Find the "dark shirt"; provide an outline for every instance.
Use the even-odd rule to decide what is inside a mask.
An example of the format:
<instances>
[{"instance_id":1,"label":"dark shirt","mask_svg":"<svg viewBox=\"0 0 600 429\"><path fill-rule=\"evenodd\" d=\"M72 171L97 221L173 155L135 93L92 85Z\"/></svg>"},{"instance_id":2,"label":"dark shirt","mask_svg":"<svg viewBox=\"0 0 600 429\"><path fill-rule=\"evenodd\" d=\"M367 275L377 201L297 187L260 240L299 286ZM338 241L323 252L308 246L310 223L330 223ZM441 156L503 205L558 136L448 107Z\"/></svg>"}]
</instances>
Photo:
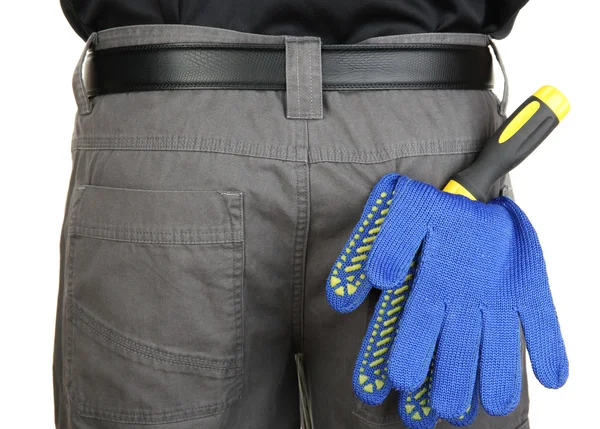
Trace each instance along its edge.
<instances>
[{"instance_id":1,"label":"dark shirt","mask_svg":"<svg viewBox=\"0 0 600 429\"><path fill-rule=\"evenodd\" d=\"M61 0L63 11L76 32L84 39L92 32L120 26L144 24L180 24L216 27L245 32L272 35L320 36L323 43L355 43L372 37L399 34L430 32L460 32L489 34L496 38L503 38L509 33L518 11L529 0Z\"/></svg>"}]
</instances>

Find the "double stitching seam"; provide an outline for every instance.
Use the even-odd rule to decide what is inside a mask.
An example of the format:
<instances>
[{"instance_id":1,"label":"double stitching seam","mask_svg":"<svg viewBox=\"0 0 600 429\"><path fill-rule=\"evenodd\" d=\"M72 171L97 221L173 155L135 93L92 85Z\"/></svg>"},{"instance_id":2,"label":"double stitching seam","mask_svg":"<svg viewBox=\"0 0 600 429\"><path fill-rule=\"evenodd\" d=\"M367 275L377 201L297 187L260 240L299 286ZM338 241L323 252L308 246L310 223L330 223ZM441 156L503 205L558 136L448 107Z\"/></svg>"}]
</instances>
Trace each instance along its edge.
<instances>
[{"instance_id":1,"label":"double stitching seam","mask_svg":"<svg viewBox=\"0 0 600 429\"><path fill-rule=\"evenodd\" d=\"M277 146L267 142L263 145L255 144L249 141L242 141L226 139L167 136L142 136L138 137L130 136L100 136L96 137L74 137L72 143L74 150L124 150L134 151L138 150L169 151L189 151L219 153L230 155L275 159L283 161L294 161L293 148L286 146Z\"/></svg>"},{"instance_id":2,"label":"double stitching seam","mask_svg":"<svg viewBox=\"0 0 600 429\"><path fill-rule=\"evenodd\" d=\"M313 55L311 51L312 51L312 45L309 45L308 51L309 61L309 75L310 83L309 87L310 107L310 111L309 116L313 117L314 116L313 97L313 85L312 64L312 57Z\"/></svg>"},{"instance_id":3,"label":"double stitching seam","mask_svg":"<svg viewBox=\"0 0 600 429\"><path fill-rule=\"evenodd\" d=\"M83 68L87 53L88 48L87 44L81 57L79 64L77 65L78 81L78 87L76 88L77 92L77 97L81 99L82 102L86 104L86 109L90 109L87 102L87 97L85 93L83 78Z\"/></svg>"},{"instance_id":4,"label":"double stitching seam","mask_svg":"<svg viewBox=\"0 0 600 429\"><path fill-rule=\"evenodd\" d=\"M225 241L203 241L199 242L195 241L179 241L175 242L171 241L147 240L137 239L127 239L113 238L109 236L94 235L90 234L76 233L77 236L100 240L133 243L155 244L159 244L188 245L204 245L227 244L234 244L239 243L239 241L235 242Z\"/></svg>"},{"instance_id":5,"label":"double stitching seam","mask_svg":"<svg viewBox=\"0 0 600 429\"><path fill-rule=\"evenodd\" d=\"M303 351L305 293L305 282L306 256L309 225L310 225L310 170L307 156L296 167L296 224L294 236L293 271L292 281L293 293L292 322L293 330L293 343L296 351ZM298 130L302 128L303 143L301 147L308 152L308 121L297 122Z\"/></svg>"},{"instance_id":6,"label":"double stitching seam","mask_svg":"<svg viewBox=\"0 0 600 429\"><path fill-rule=\"evenodd\" d=\"M237 238L234 234L236 231L231 232L232 237L226 238L230 233L227 231L216 231L195 232L181 231L177 232L165 231L151 231L133 230L104 227L95 227L84 225L74 225L69 235L76 236L103 239L111 241L124 242L131 242L165 244L182 244L199 245L222 244L232 244L241 242L241 238Z\"/></svg>"},{"instance_id":7,"label":"double stitching seam","mask_svg":"<svg viewBox=\"0 0 600 429\"><path fill-rule=\"evenodd\" d=\"M263 150L257 145L245 144L235 141L213 139L175 138L164 136L130 137L107 136L109 137L77 137L73 139L73 152L84 151L118 150L123 151L190 151L202 153L217 153L229 156L237 156L272 159L284 162L294 162L299 160L297 150L292 146L281 147L280 151L276 146L268 146ZM333 148L320 150L312 149L312 163L325 162L382 163L390 160L418 156L431 156L470 153L480 150L485 139L471 139L441 140L432 139L416 140L408 142L401 147L387 147L372 151L358 150L348 150ZM294 140L290 136L288 141Z\"/></svg>"},{"instance_id":8,"label":"double stitching seam","mask_svg":"<svg viewBox=\"0 0 600 429\"><path fill-rule=\"evenodd\" d=\"M69 303L72 319L76 319L87 326L91 331L103 338L108 342L124 350L162 363L179 367L185 367L197 369L207 369L217 371L228 371L234 369L239 369L241 366L238 360L227 360L222 362L218 362L208 359L170 352L151 347L130 339L99 322L95 320L82 308L71 299Z\"/></svg>"},{"instance_id":9,"label":"double stitching seam","mask_svg":"<svg viewBox=\"0 0 600 429\"><path fill-rule=\"evenodd\" d=\"M233 398L232 400L228 400L222 404L188 408L180 410L157 413L147 413L132 411L114 411L101 409L79 403L79 412L82 416L121 423L132 424L142 424L149 421L152 423L174 423L194 419L201 417L207 417L222 414L224 407L238 398Z\"/></svg>"},{"instance_id":10,"label":"double stitching seam","mask_svg":"<svg viewBox=\"0 0 600 429\"><path fill-rule=\"evenodd\" d=\"M287 117L295 119L310 119L322 116L322 102L318 107L318 111L315 111L315 95L315 87L313 73L313 63L312 59L315 46L308 46L306 53L308 55L309 69L309 79L308 86L310 106L306 106L306 111L303 105L301 96L304 83L304 79L300 75L300 53L301 45L309 44L313 44L314 40L293 40L289 42L289 46L295 44L296 58L294 63L290 53L290 59L290 67L287 67L286 75L289 82L291 68L295 66L296 72L296 99L297 109L291 109Z\"/></svg>"},{"instance_id":11,"label":"double stitching seam","mask_svg":"<svg viewBox=\"0 0 600 429\"><path fill-rule=\"evenodd\" d=\"M232 275L234 286L232 289L231 296L233 310L233 314L229 314L229 318L233 321L233 328L236 338L236 358L240 359L243 354L243 344L240 348L240 343L243 343L242 332L240 324L243 323L243 318L240 313L238 294L243 294L243 278L244 272L238 268L238 264L239 252L237 248L241 242L243 246L243 236L234 247L232 254ZM222 194L227 199L227 203L232 243L235 235L240 229L243 231L243 217L241 217L242 204L242 194L235 195L235 201L236 213L240 218L235 225L231 211L231 203L228 197ZM238 279L240 279L241 285L238 285ZM238 270L242 273L238 277ZM242 246L242 253L244 249Z\"/></svg>"},{"instance_id":12,"label":"double stitching seam","mask_svg":"<svg viewBox=\"0 0 600 429\"><path fill-rule=\"evenodd\" d=\"M297 98L298 108L296 112L295 111L295 116L301 117L302 116L301 111L300 96L300 75L299 70L300 72L299 55L300 45L297 40L296 42L295 40L296 46L296 60L295 64L297 80Z\"/></svg>"},{"instance_id":13,"label":"double stitching seam","mask_svg":"<svg viewBox=\"0 0 600 429\"><path fill-rule=\"evenodd\" d=\"M123 52L165 49L167 48L174 49L215 48L230 48L252 50L256 49L271 50L281 50L285 48L285 43L238 43L226 42L188 43L185 42L181 43L162 43L126 46L106 48L95 50L98 54L118 52ZM366 43L356 45L332 44L322 46L323 51L346 51L391 50L429 49L436 50L452 50L483 51L487 46L463 44L429 43ZM299 44L312 42L312 40L300 40L296 38L290 37L293 42ZM109 41L114 39L102 34L101 42Z\"/></svg>"},{"instance_id":14,"label":"double stitching seam","mask_svg":"<svg viewBox=\"0 0 600 429\"><path fill-rule=\"evenodd\" d=\"M86 43L84 50L80 57L76 70L77 75L76 86L76 97L82 105L80 114L83 115L89 115L92 111L92 104L88 97L86 90L84 81L83 76L83 70L86 57L88 52L95 43L98 37L94 34L89 39Z\"/></svg>"},{"instance_id":15,"label":"double stitching seam","mask_svg":"<svg viewBox=\"0 0 600 429\"><path fill-rule=\"evenodd\" d=\"M319 41L317 41L316 44L309 47L309 65L310 87L310 118L321 118L323 113L322 112L323 109L322 92L323 89L321 80L321 85L316 93L314 91L313 63L313 55L316 59L320 59L321 51L321 45ZM314 103L317 100L317 109L315 112ZM322 71L319 67L319 72L322 76ZM317 67L319 64L317 61Z\"/></svg>"},{"instance_id":16,"label":"double stitching seam","mask_svg":"<svg viewBox=\"0 0 600 429\"><path fill-rule=\"evenodd\" d=\"M145 230L127 229L104 226L97 226L82 223L74 226L74 229L97 230L115 232L119 232L139 234L150 235L169 235L196 236L200 237L205 236L209 236L215 234L224 235L234 231L230 231L219 229L207 229L203 231L182 231L178 232L155 230ZM239 241L232 237L231 242Z\"/></svg>"},{"instance_id":17,"label":"double stitching seam","mask_svg":"<svg viewBox=\"0 0 600 429\"><path fill-rule=\"evenodd\" d=\"M72 194L73 201L69 213L69 221L67 229L68 256L68 278L65 287L65 296L63 299L64 322L67 331L65 349L66 347L66 394L73 402L78 394L73 379L73 366L75 343L75 326L71 323L66 322L71 319L71 309L69 304L73 295L75 255L75 250L74 241L69 236L70 231L75 225L81 210L81 201L87 189L76 187Z\"/></svg>"},{"instance_id":18,"label":"double stitching seam","mask_svg":"<svg viewBox=\"0 0 600 429\"><path fill-rule=\"evenodd\" d=\"M321 42L319 41L317 48L317 57L318 63L317 63L319 74L318 78L320 85L317 91L319 91L317 95L319 103L318 106L318 112L317 116L320 118L323 117L323 81L322 74L323 76L322 67L322 61Z\"/></svg>"},{"instance_id":19,"label":"double stitching seam","mask_svg":"<svg viewBox=\"0 0 600 429\"><path fill-rule=\"evenodd\" d=\"M94 97L107 94L119 93L168 90L189 89L249 89L282 91L286 89L285 84L265 84L253 83L251 84L228 82L222 83L186 83L131 85L125 85L114 91L87 90L88 97ZM399 89L431 90L432 89L461 89L484 90L493 89L493 85L485 83L480 84L466 83L375 83L371 84L333 83L325 83L322 90L329 91L358 90Z\"/></svg>"}]
</instances>

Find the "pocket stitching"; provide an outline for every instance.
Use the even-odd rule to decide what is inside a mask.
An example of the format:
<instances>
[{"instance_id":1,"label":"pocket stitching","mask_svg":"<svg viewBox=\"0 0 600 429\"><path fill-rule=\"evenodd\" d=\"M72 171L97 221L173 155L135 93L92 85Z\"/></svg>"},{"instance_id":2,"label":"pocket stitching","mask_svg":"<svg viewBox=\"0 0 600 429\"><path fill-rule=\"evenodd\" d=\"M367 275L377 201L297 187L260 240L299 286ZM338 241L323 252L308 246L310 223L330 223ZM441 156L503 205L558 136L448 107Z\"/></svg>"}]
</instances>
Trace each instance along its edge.
<instances>
[{"instance_id":1,"label":"pocket stitching","mask_svg":"<svg viewBox=\"0 0 600 429\"><path fill-rule=\"evenodd\" d=\"M223 201L226 214L229 219L230 232L224 228L225 222L216 228L181 227L173 230L156 228L128 228L127 226L111 225L101 223L91 223L84 221L78 221L74 216L71 220L69 235L78 235L93 238L124 242L162 244L218 244L240 242L243 238L243 232L240 225L234 225L232 221L231 206L232 199L238 202L242 200L242 193L234 191L189 190L183 191L135 189L88 185L80 185L75 188L80 192L74 204L78 206L78 211L81 211L84 192L89 188L114 192L132 192L158 195L189 194L220 195Z\"/></svg>"},{"instance_id":2,"label":"pocket stitching","mask_svg":"<svg viewBox=\"0 0 600 429\"><path fill-rule=\"evenodd\" d=\"M244 359L243 342L243 300L242 300L244 280L243 271L244 246L243 241L243 193L230 193L220 192L221 196L224 200L228 212L230 227L230 238L234 248L232 252L232 277L234 280L234 286L231 292L231 298L233 314L228 315L232 321L236 339L235 350L236 355L243 364ZM234 226L234 217L232 211L235 207L239 219ZM236 233L242 233L242 240L235 240ZM238 267L238 259L242 258L242 262ZM235 206L232 207L232 201L234 201Z\"/></svg>"},{"instance_id":3,"label":"pocket stitching","mask_svg":"<svg viewBox=\"0 0 600 429\"><path fill-rule=\"evenodd\" d=\"M236 353L243 365L244 357L244 351L243 346L244 342L243 315L244 310L243 305L244 281L244 259L245 255L244 240L244 223L243 200L243 193L237 193L235 200L239 214L239 221L236 229L233 224L233 218L230 207L228 207L230 221L231 241L235 243L234 247L241 247L232 253L233 265L233 279L238 279L232 291L234 329L236 336ZM235 235L236 231L240 231L242 235L241 240L234 242ZM222 197L231 197L233 194L221 193ZM238 259L242 259L238 267ZM235 309L240 309L236 313Z\"/></svg>"},{"instance_id":4,"label":"pocket stitching","mask_svg":"<svg viewBox=\"0 0 600 429\"><path fill-rule=\"evenodd\" d=\"M198 407L192 407L153 413L147 413L136 411L108 410L87 404L78 398L78 390L73 381L73 356L76 345L75 338L76 323L67 324L66 349L66 360L68 364L66 383L67 387L66 392L72 403L77 404L78 412L81 416L128 424L153 424L170 423L207 417L223 413L226 407L239 399L242 395L243 383L243 337L241 311L239 315L235 316L236 355L230 368L235 372L231 376L223 378L234 378L225 400L219 403ZM231 241L194 243L180 242L157 243L153 240L152 244L233 244L232 252L234 260L234 279L238 279L233 288L234 297L243 293L243 271L238 273L236 260L240 258L244 260L243 229L236 230L231 228ZM81 210L81 201L87 188L94 185L80 185L75 187L74 198L69 215L68 236L78 235L88 237L73 231L77 229L76 221ZM74 240L69 240L69 266L66 298L68 302L73 301L73 288L75 249ZM171 191L177 192L218 193L224 197L234 197L240 207L240 219L238 227L243 228L243 196L242 192L202 191ZM74 322L70 307L67 303L65 318ZM233 225L231 210L226 203L230 225ZM243 301L235 299L233 304L242 308ZM89 237L94 239L111 240L104 237ZM224 369L206 368L210 370L222 371ZM171 416L175 418L160 418L160 416ZM125 188L113 188L111 189L132 190ZM234 239L241 234L242 238L238 240Z\"/></svg>"},{"instance_id":5,"label":"pocket stitching","mask_svg":"<svg viewBox=\"0 0 600 429\"><path fill-rule=\"evenodd\" d=\"M78 411L81 416L115 422L129 424L155 424L172 423L217 415L222 413L226 407L241 397L241 388L236 385L236 394L219 404L213 404L201 407L193 407L154 413L145 413L134 411L115 411L97 408L78 402Z\"/></svg>"},{"instance_id":6,"label":"pocket stitching","mask_svg":"<svg viewBox=\"0 0 600 429\"><path fill-rule=\"evenodd\" d=\"M100 230L116 232L129 232L147 235L165 235L172 234L172 231L160 230L146 231L142 230L130 229L116 228L112 227L81 223L82 224L74 225L74 229L91 230ZM217 233L226 233L228 232L221 229L206 229L203 231L181 231L177 233L181 235L200 236L209 235ZM240 241L234 239L233 230L231 234L231 242ZM232 222L229 223L233 226Z\"/></svg>"},{"instance_id":7,"label":"pocket stitching","mask_svg":"<svg viewBox=\"0 0 600 429\"><path fill-rule=\"evenodd\" d=\"M76 236L85 237L94 239L111 241L135 243L150 244L182 245L205 245L224 244L239 243L240 241L219 240L205 241L206 240L198 241L184 241L180 240L176 241L164 241L150 240L132 239L112 238L108 236L95 235L79 232L78 227L74 227L71 235Z\"/></svg>"},{"instance_id":8,"label":"pocket stitching","mask_svg":"<svg viewBox=\"0 0 600 429\"><path fill-rule=\"evenodd\" d=\"M241 367L239 360L235 359L219 361L188 355L181 353L175 353L162 350L158 347L153 348L130 338L101 322L89 314L90 313L72 299L69 303L70 309L71 319L76 325L80 322L85 324L92 331L97 335L105 339L106 341L135 354L170 365L194 368L203 368L222 372L226 372L230 369L239 371ZM190 362L177 362L178 360L188 361ZM236 372L232 375L240 375Z\"/></svg>"},{"instance_id":9,"label":"pocket stitching","mask_svg":"<svg viewBox=\"0 0 600 429\"><path fill-rule=\"evenodd\" d=\"M75 344L74 338L75 332L75 328L73 324L65 323L67 334L65 339L66 343L66 351L65 355L68 365L66 371L66 388L67 395L72 401L76 401L76 389L73 380L73 359ZM65 299L67 302L72 298L74 271L74 259L75 252L73 240L68 240L68 247L69 256L68 260L69 266L68 276L66 280L66 295ZM67 229L69 235L81 207L80 202L86 188L79 186L75 186L74 197L68 216L69 216L69 221ZM65 322L71 318L68 306L65 310Z\"/></svg>"}]
</instances>

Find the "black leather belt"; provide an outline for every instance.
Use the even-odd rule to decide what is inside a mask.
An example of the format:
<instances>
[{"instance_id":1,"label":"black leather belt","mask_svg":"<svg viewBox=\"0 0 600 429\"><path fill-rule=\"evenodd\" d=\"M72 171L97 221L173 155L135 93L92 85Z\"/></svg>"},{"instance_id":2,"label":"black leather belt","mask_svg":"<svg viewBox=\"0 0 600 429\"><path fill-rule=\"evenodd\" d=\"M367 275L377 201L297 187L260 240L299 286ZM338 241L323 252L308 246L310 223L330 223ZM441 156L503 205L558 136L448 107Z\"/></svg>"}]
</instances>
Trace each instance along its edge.
<instances>
[{"instance_id":1,"label":"black leather belt","mask_svg":"<svg viewBox=\"0 0 600 429\"><path fill-rule=\"evenodd\" d=\"M85 83L89 97L103 94L141 91L185 89L257 89L286 90L285 45L204 45L170 44L166 45L150 45L98 50L92 52L86 62ZM419 89L490 89L493 83L492 60L488 47L479 46L444 45L323 45L322 50L323 90Z\"/></svg>"}]
</instances>

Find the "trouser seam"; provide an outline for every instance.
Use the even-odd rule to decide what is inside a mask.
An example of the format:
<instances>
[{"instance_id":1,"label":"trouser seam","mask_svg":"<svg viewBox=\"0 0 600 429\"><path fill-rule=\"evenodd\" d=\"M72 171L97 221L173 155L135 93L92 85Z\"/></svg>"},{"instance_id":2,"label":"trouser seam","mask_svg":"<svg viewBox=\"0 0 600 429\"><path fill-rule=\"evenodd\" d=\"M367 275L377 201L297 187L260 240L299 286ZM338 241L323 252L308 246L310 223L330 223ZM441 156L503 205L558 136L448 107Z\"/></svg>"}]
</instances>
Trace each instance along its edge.
<instances>
[{"instance_id":1,"label":"trouser seam","mask_svg":"<svg viewBox=\"0 0 600 429\"><path fill-rule=\"evenodd\" d=\"M514 429L524 429L529 427L529 420L528 418L518 426Z\"/></svg>"},{"instance_id":2,"label":"trouser seam","mask_svg":"<svg viewBox=\"0 0 600 429\"><path fill-rule=\"evenodd\" d=\"M298 153L297 158L299 162L296 166L296 224L294 241L293 274L292 286L293 290L293 309L292 313L293 323L293 342L295 352L301 352L303 348L304 306L305 280L306 253L310 210L310 190L308 163L308 120L296 121L296 140Z\"/></svg>"}]
</instances>

